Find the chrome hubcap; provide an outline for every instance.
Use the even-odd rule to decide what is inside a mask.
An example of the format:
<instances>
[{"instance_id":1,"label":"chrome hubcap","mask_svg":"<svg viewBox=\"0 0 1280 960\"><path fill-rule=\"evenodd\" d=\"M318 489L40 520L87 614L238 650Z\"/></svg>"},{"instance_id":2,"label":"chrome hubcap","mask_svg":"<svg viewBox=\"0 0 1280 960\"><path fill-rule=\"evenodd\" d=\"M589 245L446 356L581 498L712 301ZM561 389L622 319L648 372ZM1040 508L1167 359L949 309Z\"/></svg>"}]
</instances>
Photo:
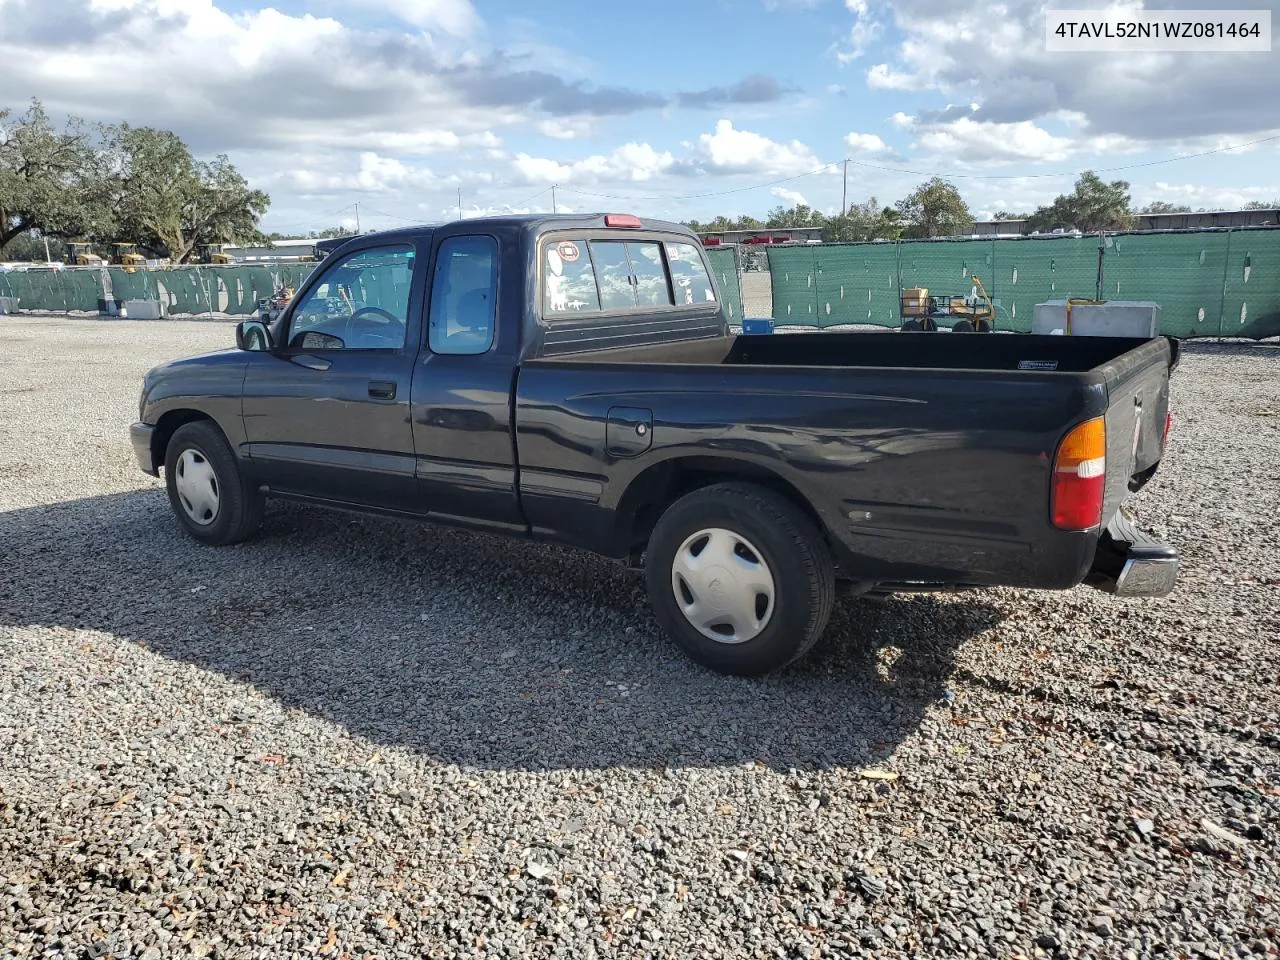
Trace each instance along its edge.
<instances>
[{"instance_id":1,"label":"chrome hubcap","mask_svg":"<svg viewBox=\"0 0 1280 960\"><path fill-rule=\"evenodd\" d=\"M735 644L751 640L764 630L773 614L775 603L774 577L759 551L741 534L722 528L706 528L688 537L676 552L672 565L671 583L677 604L690 623L703 635L717 642Z\"/></svg>"},{"instance_id":2,"label":"chrome hubcap","mask_svg":"<svg viewBox=\"0 0 1280 960\"><path fill-rule=\"evenodd\" d=\"M219 489L217 477L210 463L200 452L194 449L185 449L179 458L175 470L175 485L178 498L188 516L197 524L204 525L212 523L217 518L219 503Z\"/></svg>"}]
</instances>

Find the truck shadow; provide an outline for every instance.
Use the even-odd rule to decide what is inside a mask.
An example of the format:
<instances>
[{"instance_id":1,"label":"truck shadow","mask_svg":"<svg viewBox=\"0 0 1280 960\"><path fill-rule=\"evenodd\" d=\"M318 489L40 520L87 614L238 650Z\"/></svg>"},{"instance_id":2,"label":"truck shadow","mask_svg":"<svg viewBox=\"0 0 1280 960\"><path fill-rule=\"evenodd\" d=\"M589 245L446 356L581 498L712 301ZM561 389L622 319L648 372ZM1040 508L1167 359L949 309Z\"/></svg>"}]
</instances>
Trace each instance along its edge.
<instances>
[{"instance_id":1,"label":"truck shadow","mask_svg":"<svg viewBox=\"0 0 1280 960\"><path fill-rule=\"evenodd\" d=\"M883 760L943 697L957 646L995 625L999 611L976 594L954 597L917 596L840 603L820 647L798 664L762 680L723 677L697 667L662 636L650 615L640 577L604 561L558 548L415 524L339 514L273 503L258 539L228 549L203 548L181 533L162 491L155 488L0 513L0 626L99 630L168 658L211 670L371 740L463 766L530 770L761 763L780 769L861 765Z\"/></svg>"}]
</instances>

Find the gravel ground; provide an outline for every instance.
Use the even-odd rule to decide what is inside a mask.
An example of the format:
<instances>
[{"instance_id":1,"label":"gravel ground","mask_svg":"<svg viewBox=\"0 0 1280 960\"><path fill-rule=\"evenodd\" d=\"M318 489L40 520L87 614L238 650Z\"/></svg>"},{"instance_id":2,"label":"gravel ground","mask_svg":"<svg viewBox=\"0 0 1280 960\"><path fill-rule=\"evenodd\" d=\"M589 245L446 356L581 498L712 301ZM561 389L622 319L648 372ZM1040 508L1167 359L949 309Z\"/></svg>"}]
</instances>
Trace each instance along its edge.
<instances>
[{"instance_id":1,"label":"gravel ground","mask_svg":"<svg viewBox=\"0 0 1280 960\"><path fill-rule=\"evenodd\" d=\"M771 317L772 311L771 273L766 271L752 271L739 274L743 307L743 315L747 317Z\"/></svg>"},{"instance_id":2,"label":"gravel ground","mask_svg":"<svg viewBox=\"0 0 1280 960\"><path fill-rule=\"evenodd\" d=\"M136 471L127 439L142 372L155 362L229 344L228 324L0 320L0 957L617 957L1199 957L1279 955L1280 615L1280 346L1189 344L1173 388L1177 420L1169 460L1136 504L1142 521L1184 549L1184 578L1171 598L1121 601L1084 589L1062 594L1006 590L843 603L814 656L761 682L719 677L686 662L656 633L637 577L584 555L476 535L274 504L258 540L216 551L182 536L158 482Z\"/></svg>"}]
</instances>

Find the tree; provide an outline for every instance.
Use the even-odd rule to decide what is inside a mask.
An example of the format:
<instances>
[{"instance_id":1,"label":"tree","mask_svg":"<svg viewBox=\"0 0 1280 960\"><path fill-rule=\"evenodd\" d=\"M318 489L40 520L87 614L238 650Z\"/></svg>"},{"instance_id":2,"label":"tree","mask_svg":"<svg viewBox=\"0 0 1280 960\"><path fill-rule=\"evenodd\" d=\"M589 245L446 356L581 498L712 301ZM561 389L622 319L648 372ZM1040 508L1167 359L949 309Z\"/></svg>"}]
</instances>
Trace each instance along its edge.
<instances>
[{"instance_id":1,"label":"tree","mask_svg":"<svg viewBox=\"0 0 1280 960\"><path fill-rule=\"evenodd\" d=\"M1029 219L1029 226L1034 230L1045 231L1063 228L1091 232L1127 229L1131 224L1129 183L1125 181L1105 182L1092 171L1085 171L1076 182L1073 193L1059 196L1048 206L1039 208Z\"/></svg>"},{"instance_id":2,"label":"tree","mask_svg":"<svg viewBox=\"0 0 1280 960\"><path fill-rule=\"evenodd\" d=\"M341 237L354 234L354 231L342 226L334 226L318 231L310 231L304 235L296 233L290 234L272 231L264 236L267 241L291 240L296 239L324 239ZM694 226L698 221L691 221L685 224L696 231L701 227Z\"/></svg>"},{"instance_id":3,"label":"tree","mask_svg":"<svg viewBox=\"0 0 1280 960\"><path fill-rule=\"evenodd\" d=\"M996 221L1016 221L1029 219L1032 214L1024 213L1013 213L1005 211L997 211L992 215L992 219Z\"/></svg>"},{"instance_id":4,"label":"tree","mask_svg":"<svg viewBox=\"0 0 1280 960\"><path fill-rule=\"evenodd\" d=\"M113 173L119 213L119 233L144 246L166 254L176 263L185 262L205 244L252 241L261 238L257 223L270 204L266 193L252 189L224 154L209 162L195 161L185 143L173 132L124 124L112 131Z\"/></svg>"},{"instance_id":5,"label":"tree","mask_svg":"<svg viewBox=\"0 0 1280 960\"><path fill-rule=\"evenodd\" d=\"M881 207L874 196L861 203L854 203L844 214L828 219L823 234L824 242L855 242L882 239L897 239L902 231L900 215L896 209L889 207Z\"/></svg>"},{"instance_id":6,"label":"tree","mask_svg":"<svg viewBox=\"0 0 1280 960\"><path fill-rule=\"evenodd\" d=\"M766 224L768 228L774 229L820 227L824 225L826 218L821 212L814 210L805 204L798 204L789 209L779 206L770 211Z\"/></svg>"},{"instance_id":7,"label":"tree","mask_svg":"<svg viewBox=\"0 0 1280 960\"><path fill-rule=\"evenodd\" d=\"M1280 199L1268 201L1250 201L1244 204L1242 209L1247 210L1280 210Z\"/></svg>"},{"instance_id":8,"label":"tree","mask_svg":"<svg viewBox=\"0 0 1280 960\"><path fill-rule=\"evenodd\" d=\"M1192 212L1190 206L1182 205L1177 205L1164 201L1156 201L1148 204L1139 211L1140 214L1145 215L1171 214L1178 213L1188 213Z\"/></svg>"},{"instance_id":9,"label":"tree","mask_svg":"<svg viewBox=\"0 0 1280 960\"><path fill-rule=\"evenodd\" d=\"M27 111L16 119L9 111L0 111L0 250L16 237L34 229L53 236L75 237L96 232L111 215L98 189L101 174L97 151L97 133L75 118L70 118L62 131L55 130L39 99L33 99Z\"/></svg>"},{"instance_id":10,"label":"tree","mask_svg":"<svg viewBox=\"0 0 1280 960\"><path fill-rule=\"evenodd\" d=\"M955 187L938 176L919 186L911 195L897 202L896 207L905 228L905 235L914 238L928 238L952 235L967 231L972 227L974 220L966 204Z\"/></svg>"},{"instance_id":11,"label":"tree","mask_svg":"<svg viewBox=\"0 0 1280 960\"><path fill-rule=\"evenodd\" d=\"M67 246L60 240L42 236L33 230L13 237L4 249L3 259L18 262L38 262L42 263L46 261L46 243L47 241L48 256L52 261L63 260L67 257Z\"/></svg>"}]
</instances>

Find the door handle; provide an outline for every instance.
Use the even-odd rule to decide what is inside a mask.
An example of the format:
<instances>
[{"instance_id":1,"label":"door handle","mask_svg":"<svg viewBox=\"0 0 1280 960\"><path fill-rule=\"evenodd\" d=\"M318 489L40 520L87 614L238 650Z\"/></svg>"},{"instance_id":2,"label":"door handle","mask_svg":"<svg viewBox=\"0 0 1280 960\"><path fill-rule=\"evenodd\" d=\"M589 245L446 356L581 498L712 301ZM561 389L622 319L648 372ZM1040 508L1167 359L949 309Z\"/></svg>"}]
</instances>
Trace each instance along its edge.
<instances>
[{"instance_id":1,"label":"door handle","mask_svg":"<svg viewBox=\"0 0 1280 960\"><path fill-rule=\"evenodd\" d=\"M332 365L330 360L303 354L292 357L293 362L313 370L322 371L326 370Z\"/></svg>"},{"instance_id":2,"label":"door handle","mask_svg":"<svg viewBox=\"0 0 1280 960\"><path fill-rule=\"evenodd\" d=\"M371 398L382 399L394 399L396 394L396 383L388 381L370 381L368 387L368 394Z\"/></svg>"}]
</instances>

